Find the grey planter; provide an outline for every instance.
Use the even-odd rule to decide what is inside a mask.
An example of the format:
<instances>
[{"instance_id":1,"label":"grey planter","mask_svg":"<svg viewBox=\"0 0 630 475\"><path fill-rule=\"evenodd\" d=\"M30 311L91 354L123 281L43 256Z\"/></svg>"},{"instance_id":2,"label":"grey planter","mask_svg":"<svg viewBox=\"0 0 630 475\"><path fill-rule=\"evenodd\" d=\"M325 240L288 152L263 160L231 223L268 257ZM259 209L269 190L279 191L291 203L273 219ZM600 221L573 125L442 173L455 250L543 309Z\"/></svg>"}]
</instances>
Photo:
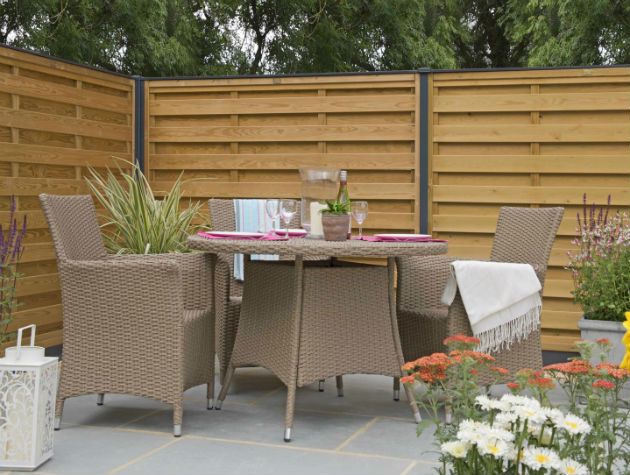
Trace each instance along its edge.
<instances>
[{"instance_id":1,"label":"grey planter","mask_svg":"<svg viewBox=\"0 0 630 475\"><path fill-rule=\"evenodd\" d=\"M594 341L601 338L608 338L613 345L610 354L610 362L616 364L620 364L625 354L625 347L622 342L622 338L626 331L621 322L611 321L590 320L582 318L578 323L581 333L582 339ZM599 354L593 355L592 362L596 363L600 362Z\"/></svg>"}]
</instances>

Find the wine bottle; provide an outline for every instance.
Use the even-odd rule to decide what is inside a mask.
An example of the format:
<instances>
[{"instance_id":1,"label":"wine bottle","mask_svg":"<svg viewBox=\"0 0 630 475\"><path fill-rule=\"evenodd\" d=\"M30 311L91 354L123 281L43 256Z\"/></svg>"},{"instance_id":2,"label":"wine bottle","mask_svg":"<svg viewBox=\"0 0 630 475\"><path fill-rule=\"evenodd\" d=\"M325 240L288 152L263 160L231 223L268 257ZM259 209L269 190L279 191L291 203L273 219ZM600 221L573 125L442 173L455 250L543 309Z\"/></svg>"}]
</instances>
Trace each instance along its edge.
<instances>
[{"instance_id":1,"label":"wine bottle","mask_svg":"<svg viewBox=\"0 0 630 475\"><path fill-rule=\"evenodd\" d=\"M340 183L338 192L336 200L341 203L347 203L349 209L350 205L350 199L347 186L347 170L340 170ZM351 233L352 221L351 218L349 222L348 233L348 239L352 238L351 237Z\"/></svg>"}]
</instances>

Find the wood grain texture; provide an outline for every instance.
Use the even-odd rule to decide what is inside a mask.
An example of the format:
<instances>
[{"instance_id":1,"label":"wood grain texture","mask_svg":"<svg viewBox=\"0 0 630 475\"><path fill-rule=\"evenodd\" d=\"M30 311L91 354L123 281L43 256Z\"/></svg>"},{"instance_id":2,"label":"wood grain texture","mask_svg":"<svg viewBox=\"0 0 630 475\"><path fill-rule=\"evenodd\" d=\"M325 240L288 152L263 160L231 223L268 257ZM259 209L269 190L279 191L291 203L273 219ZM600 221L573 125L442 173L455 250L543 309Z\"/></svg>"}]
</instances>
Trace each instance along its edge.
<instances>
[{"instance_id":1,"label":"wood grain texture","mask_svg":"<svg viewBox=\"0 0 630 475\"><path fill-rule=\"evenodd\" d=\"M131 155L132 129L131 125L133 81L122 77L0 47L0 64L10 65L9 69L0 69L0 93L11 99L0 104L0 131L4 128L10 132L5 143L0 143L0 170L4 167L10 172L0 177L0 224L5 228L9 223L8 203L11 195L17 198L18 220L26 216L28 230L19 271L24 274L18 283L17 292L20 305L9 330L32 323L38 324L38 344L45 346L60 344L62 340L62 310L53 247L38 199L39 193L68 194L88 193L83 178L87 166L100 168L120 166L127 169Z\"/></svg>"},{"instance_id":2,"label":"wood grain texture","mask_svg":"<svg viewBox=\"0 0 630 475\"><path fill-rule=\"evenodd\" d=\"M364 227L370 230L412 231L417 229L418 218L417 124L418 93L415 74L398 74L301 77L147 81L148 130L147 160L154 189L162 192L168 189L180 171L184 171L184 192L186 196L202 201L212 197L237 198L276 198L301 196L298 169L306 167L331 167L349 170L349 190L352 198L370 200L370 212Z\"/></svg>"},{"instance_id":3,"label":"wood grain texture","mask_svg":"<svg viewBox=\"0 0 630 475\"><path fill-rule=\"evenodd\" d=\"M434 234L449 239L449 253L456 256L480 259L488 259L499 208L503 205L540 207L563 205L565 213L550 259L548 277L545 285L542 321L544 349L570 351L579 335L577 322L581 315L580 309L573 303L571 274L565 270L576 226L575 215L581 208L584 192L589 203L605 204L609 193L616 207L629 207L630 201L630 68L624 67L551 70L458 72L434 74L432 95L434 116L431 195L432 199L432 229Z\"/></svg>"}]
</instances>

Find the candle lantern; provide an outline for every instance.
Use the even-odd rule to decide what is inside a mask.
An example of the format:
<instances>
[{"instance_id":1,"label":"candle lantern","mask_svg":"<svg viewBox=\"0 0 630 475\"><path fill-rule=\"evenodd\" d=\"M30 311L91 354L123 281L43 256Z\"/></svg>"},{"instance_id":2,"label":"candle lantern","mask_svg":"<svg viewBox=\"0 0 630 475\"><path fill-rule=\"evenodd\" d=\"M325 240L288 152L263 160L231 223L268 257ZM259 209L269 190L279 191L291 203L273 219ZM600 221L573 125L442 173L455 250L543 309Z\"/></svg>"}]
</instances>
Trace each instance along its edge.
<instances>
[{"instance_id":1,"label":"candle lantern","mask_svg":"<svg viewBox=\"0 0 630 475\"><path fill-rule=\"evenodd\" d=\"M339 182L339 170L330 168L304 168L300 170L301 182L301 224L303 228L309 232L309 236L315 238L323 238L323 230L320 211L326 207L323 203L327 200L334 200L337 193Z\"/></svg>"},{"instance_id":2,"label":"candle lantern","mask_svg":"<svg viewBox=\"0 0 630 475\"><path fill-rule=\"evenodd\" d=\"M6 349L4 358L0 358L0 469L34 470L53 456L53 441L54 419L58 374L58 357L45 357L44 348L35 346L35 324L18 329L17 346ZM23 330L31 329L30 346L22 346L21 342Z\"/></svg>"}]
</instances>

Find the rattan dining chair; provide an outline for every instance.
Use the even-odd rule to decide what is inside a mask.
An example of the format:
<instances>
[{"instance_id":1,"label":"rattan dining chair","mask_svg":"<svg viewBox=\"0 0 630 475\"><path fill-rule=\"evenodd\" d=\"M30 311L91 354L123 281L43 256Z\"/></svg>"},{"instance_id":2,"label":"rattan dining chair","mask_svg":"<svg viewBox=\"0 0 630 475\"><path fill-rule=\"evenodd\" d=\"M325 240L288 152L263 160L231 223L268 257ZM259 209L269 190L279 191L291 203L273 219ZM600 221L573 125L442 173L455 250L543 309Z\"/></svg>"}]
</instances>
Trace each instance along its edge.
<instances>
[{"instance_id":1,"label":"rattan dining chair","mask_svg":"<svg viewBox=\"0 0 630 475\"><path fill-rule=\"evenodd\" d=\"M398 279L397 294L397 315L402 348L405 361L411 361L430 354L444 351L443 340L448 336L459 334L473 335L459 291L450 307L442 304L441 297L450 272L450 264L456 257L433 256L422 258L397 258ZM501 207L499 215L490 260L496 262L527 263L532 265L542 285L544 284L548 261L554 240L564 212L564 208L533 208ZM492 355L497 359L496 364L514 372L522 368L540 368L542 364L542 355L539 329L520 342L516 342L509 347ZM397 399L399 392L399 380L394 381L394 398ZM481 384L490 384L483 379Z\"/></svg>"},{"instance_id":2,"label":"rattan dining chair","mask_svg":"<svg viewBox=\"0 0 630 475\"><path fill-rule=\"evenodd\" d=\"M237 332L242 300L242 283L234 278L234 261L233 254L218 254L215 278L216 312L216 346L220 369L220 381L223 382L231 356ZM234 200L230 199L209 199L208 204L211 224L213 229L224 231L236 231L236 224ZM298 203L298 209L290 224L291 228L301 228L300 203ZM339 396L343 395L343 385L342 378L340 375L337 379L337 388ZM319 381L319 391L324 391L324 381ZM308 258L305 260L329 260L325 257L318 258Z\"/></svg>"},{"instance_id":3,"label":"rattan dining chair","mask_svg":"<svg viewBox=\"0 0 630 475\"><path fill-rule=\"evenodd\" d=\"M60 278L63 310L63 358L57 398L55 429L59 429L65 398L98 393L97 404L102 405L105 393L120 393L151 398L173 406L173 429L175 437L181 435L183 391L194 386L207 384L208 409L213 407L214 355L214 328L212 274L214 256L202 253L114 256L108 255L102 241L94 205L90 196L56 196L41 194L40 201L49 226L56 254Z\"/></svg>"}]
</instances>

